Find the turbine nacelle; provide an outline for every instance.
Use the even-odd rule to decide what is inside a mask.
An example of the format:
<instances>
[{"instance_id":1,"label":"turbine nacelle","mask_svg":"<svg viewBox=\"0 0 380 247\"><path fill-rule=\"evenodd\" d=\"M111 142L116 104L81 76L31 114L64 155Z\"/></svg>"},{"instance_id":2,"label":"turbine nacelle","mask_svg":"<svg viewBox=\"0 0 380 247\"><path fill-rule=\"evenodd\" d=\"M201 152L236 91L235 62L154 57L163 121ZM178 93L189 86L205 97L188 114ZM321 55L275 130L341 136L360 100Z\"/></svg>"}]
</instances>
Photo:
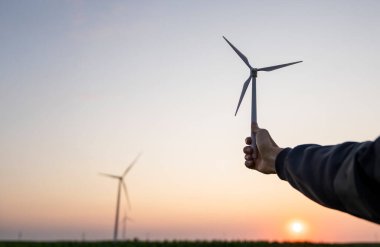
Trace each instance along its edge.
<instances>
[{"instance_id":1,"label":"turbine nacelle","mask_svg":"<svg viewBox=\"0 0 380 247\"><path fill-rule=\"evenodd\" d=\"M257 78L257 74L258 70L256 68L252 68L250 71L250 75L255 78Z\"/></svg>"}]
</instances>

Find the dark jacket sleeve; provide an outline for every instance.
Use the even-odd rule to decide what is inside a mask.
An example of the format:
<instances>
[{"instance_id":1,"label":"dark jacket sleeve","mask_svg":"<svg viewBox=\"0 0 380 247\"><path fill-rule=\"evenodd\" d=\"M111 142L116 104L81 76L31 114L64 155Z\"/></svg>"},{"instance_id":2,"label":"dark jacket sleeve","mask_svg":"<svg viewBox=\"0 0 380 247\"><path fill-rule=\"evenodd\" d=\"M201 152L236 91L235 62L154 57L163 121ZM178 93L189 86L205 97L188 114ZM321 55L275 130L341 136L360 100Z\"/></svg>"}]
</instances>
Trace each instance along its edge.
<instances>
[{"instance_id":1,"label":"dark jacket sleeve","mask_svg":"<svg viewBox=\"0 0 380 247\"><path fill-rule=\"evenodd\" d=\"M284 149L276 158L276 169L277 173L280 178L289 182L292 186L311 199L324 206L342 211L373 222L380 224L380 137L373 142L366 142L360 143L352 142L348 142L332 146L323 146L311 144L298 146L292 149L288 148Z\"/></svg>"}]
</instances>

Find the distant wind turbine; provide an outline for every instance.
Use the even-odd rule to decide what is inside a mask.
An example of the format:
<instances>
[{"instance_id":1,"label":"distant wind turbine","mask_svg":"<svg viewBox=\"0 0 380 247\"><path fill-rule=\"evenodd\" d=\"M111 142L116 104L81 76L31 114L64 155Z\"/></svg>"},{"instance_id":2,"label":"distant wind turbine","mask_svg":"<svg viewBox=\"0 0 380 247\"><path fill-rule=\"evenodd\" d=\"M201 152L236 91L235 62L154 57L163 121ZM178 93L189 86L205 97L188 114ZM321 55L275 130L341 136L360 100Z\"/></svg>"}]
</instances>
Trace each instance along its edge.
<instances>
[{"instance_id":1,"label":"distant wind turbine","mask_svg":"<svg viewBox=\"0 0 380 247\"><path fill-rule=\"evenodd\" d=\"M248 60L244 54L243 54L234 46L223 36L225 40L238 55L249 68L250 70L250 75L243 85L243 87L237 107L235 112L235 116L236 116L243 98L244 98L245 93L251 81L252 81L252 91L251 114L251 124L257 124L257 115L256 92L256 84L257 72L260 71L264 71L268 72L288 66L302 62L303 61L300 61L273 66L260 68L254 68L250 65ZM252 144L251 145L255 153L254 154L256 157L256 139L254 133L251 131Z\"/></svg>"},{"instance_id":2,"label":"distant wind turbine","mask_svg":"<svg viewBox=\"0 0 380 247\"><path fill-rule=\"evenodd\" d=\"M118 240L117 239L118 233L119 215L120 203L121 190L124 190L125 195L127 203L129 208L131 208L130 200L129 199L128 192L126 184L124 181L125 177L135 164L140 156L140 153L130 165L129 165L121 176L103 173L99 173L100 175L112 178L117 179L119 180L118 185L117 201L116 206L116 212L114 230L114 241Z\"/></svg>"}]
</instances>

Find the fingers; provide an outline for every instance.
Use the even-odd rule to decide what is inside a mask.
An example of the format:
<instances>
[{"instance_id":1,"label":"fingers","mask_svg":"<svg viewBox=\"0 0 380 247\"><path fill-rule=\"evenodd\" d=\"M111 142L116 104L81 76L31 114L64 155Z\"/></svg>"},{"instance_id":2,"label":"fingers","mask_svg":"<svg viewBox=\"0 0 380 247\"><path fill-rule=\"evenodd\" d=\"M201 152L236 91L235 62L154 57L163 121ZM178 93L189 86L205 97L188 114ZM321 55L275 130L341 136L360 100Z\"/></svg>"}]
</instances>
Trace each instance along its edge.
<instances>
[{"instance_id":1,"label":"fingers","mask_svg":"<svg viewBox=\"0 0 380 247\"><path fill-rule=\"evenodd\" d=\"M244 146L243 152L245 153L245 157L244 157L246 161L245 160L245 165L247 168L254 169L254 164L255 166L254 159L254 155L253 148L250 146L246 146L245 148Z\"/></svg>"},{"instance_id":2,"label":"fingers","mask_svg":"<svg viewBox=\"0 0 380 247\"><path fill-rule=\"evenodd\" d=\"M249 161L253 161L253 156L250 154L246 154L244 158L245 158L246 162Z\"/></svg>"},{"instance_id":3,"label":"fingers","mask_svg":"<svg viewBox=\"0 0 380 247\"><path fill-rule=\"evenodd\" d=\"M253 160L249 160L245 161L245 166L250 169L254 169L254 166L255 164Z\"/></svg>"},{"instance_id":4,"label":"fingers","mask_svg":"<svg viewBox=\"0 0 380 247\"><path fill-rule=\"evenodd\" d=\"M267 174L276 173L275 168L275 159L280 149L274 141L267 130L259 128L258 123L252 123L251 127L252 133L253 138L249 137L245 138L245 142L248 146L244 147L243 151L245 154L245 165L247 168L256 170L262 173ZM254 141L256 145L252 145Z\"/></svg>"},{"instance_id":5,"label":"fingers","mask_svg":"<svg viewBox=\"0 0 380 247\"><path fill-rule=\"evenodd\" d=\"M253 152L253 148L251 146L247 146L243 148L243 152L248 155L251 155Z\"/></svg>"},{"instance_id":6,"label":"fingers","mask_svg":"<svg viewBox=\"0 0 380 247\"><path fill-rule=\"evenodd\" d=\"M252 145L252 139L251 137L247 137L245 140L245 143L250 146L248 146L244 147L243 151L246 155L245 156L245 166L250 169L254 169L255 165L255 160L257 157L258 156L256 152L251 145ZM260 131L261 129L259 128L257 123L252 123L251 127L252 133L256 133Z\"/></svg>"},{"instance_id":7,"label":"fingers","mask_svg":"<svg viewBox=\"0 0 380 247\"><path fill-rule=\"evenodd\" d=\"M252 140L251 137L247 137L245 140L245 142L247 145L251 145L252 144Z\"/></svg>"}]
</instances>

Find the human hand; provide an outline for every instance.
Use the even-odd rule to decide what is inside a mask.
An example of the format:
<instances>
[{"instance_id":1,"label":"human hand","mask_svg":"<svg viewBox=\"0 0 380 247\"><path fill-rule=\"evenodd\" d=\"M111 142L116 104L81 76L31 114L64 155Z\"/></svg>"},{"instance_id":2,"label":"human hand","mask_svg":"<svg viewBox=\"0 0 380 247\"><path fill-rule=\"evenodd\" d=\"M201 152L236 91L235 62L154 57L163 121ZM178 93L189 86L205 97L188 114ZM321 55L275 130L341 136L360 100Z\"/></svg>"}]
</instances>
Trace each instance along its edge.
<instances>
[{"instance_id":1,"label":"human hand","mask_svg":"<svg viewBox=\"0 0 380 247\"><path fill-rule=\"evenodd\" d=\"M276 174L275 165L275 161L277 156L283 149L281 148L274 142L269 133L266 129L260 129L256 123L253 123L251 129L252 127L252 131L256 136L256 146L257 150L253 150L252 146L248 146L244 147L243 151L245 154L245 164L247 168L256 170L262 173L267 174ZM251 145L252 141L251 137L247 137L245 140L246 144Z\"/></svg>"}]
</instances>

